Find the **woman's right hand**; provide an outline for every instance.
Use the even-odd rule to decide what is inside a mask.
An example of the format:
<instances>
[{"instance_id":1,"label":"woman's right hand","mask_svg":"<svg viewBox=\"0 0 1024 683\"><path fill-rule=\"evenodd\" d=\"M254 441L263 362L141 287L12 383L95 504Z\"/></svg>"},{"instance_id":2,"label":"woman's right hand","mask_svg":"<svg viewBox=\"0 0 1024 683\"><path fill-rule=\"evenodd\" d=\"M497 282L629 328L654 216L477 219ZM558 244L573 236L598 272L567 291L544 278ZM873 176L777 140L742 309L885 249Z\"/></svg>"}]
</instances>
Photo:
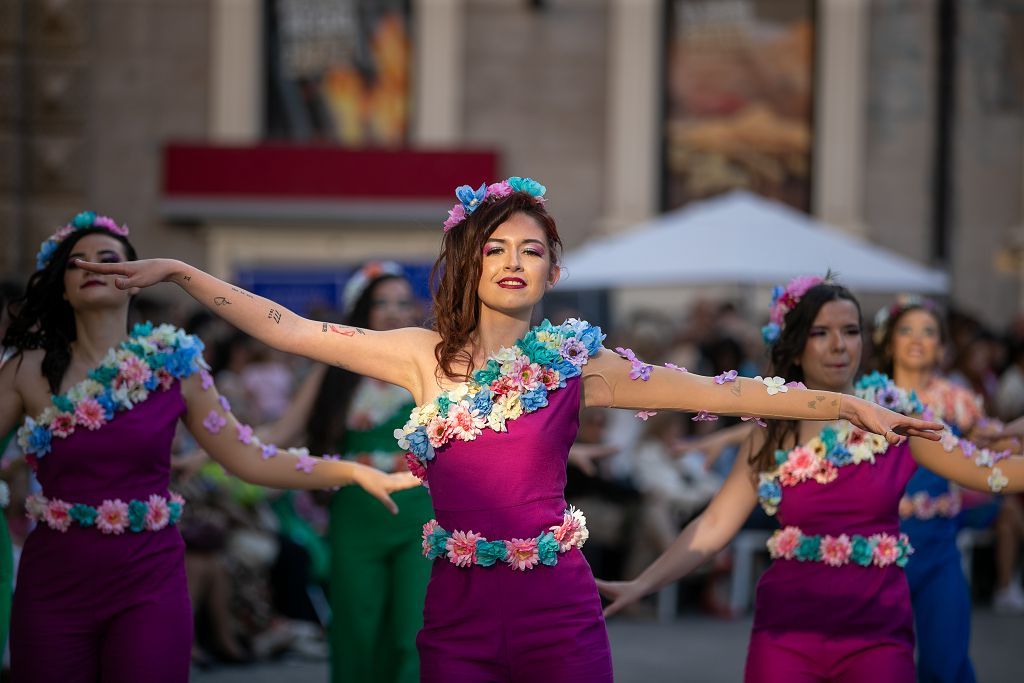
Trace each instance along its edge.
<instances>
[{"instance_id":1,"label":"woman's right hand","mask_svg":"<svg viewBox=\"0 0 1024 683\"><path fill-rule=\"evenodd\" d=\"M646 587L640 584L637 580L627 581L604 581L596 578L597 587L602 596L609 600L610 604L605 607L604 614L606 618L615 614L644 597L648 591Z\"/></svg>"},{"instance_id":2,"label":"woman's right hand","mask_svg":"<svg viewBox=\"0 0 1024 683\"><path fill-rule=\"evenodd\" d=\"M125 290L133 288L144 288L167 281L177 272L181 269L184 264L178 260L158 258L114 263L97 263L84 261L79 259L75 261L76 265L86 271L102 274L120 276L115 278L115 285L118 289Z\"/></svg>"}]
</instances>

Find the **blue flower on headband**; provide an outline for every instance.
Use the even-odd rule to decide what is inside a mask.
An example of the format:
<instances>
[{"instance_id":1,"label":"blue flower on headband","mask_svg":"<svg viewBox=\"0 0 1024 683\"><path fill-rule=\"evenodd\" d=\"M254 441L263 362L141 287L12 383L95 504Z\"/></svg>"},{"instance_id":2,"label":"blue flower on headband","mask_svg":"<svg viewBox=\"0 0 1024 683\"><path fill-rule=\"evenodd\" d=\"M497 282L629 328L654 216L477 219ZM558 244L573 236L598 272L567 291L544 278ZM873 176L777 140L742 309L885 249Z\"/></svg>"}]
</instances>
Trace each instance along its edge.
<instances>
[{"instance_id":1,"label":"blue flower on headband","mask_svg":"<svg viewBox=\"0 0 1024 683\"><path fill-rule=\"evenodd\" d=\"M456 189L456 196L464 208L466 213L470 214L477 209L487 195L487 184L485 181L478 189L474 191L471 186L465 185L461 186Z\"/></svg>"},{"instance_id":2,"label":"blue flower on headband","mask_svg":"<svg viewBox=\"0 0 1024 683\"><path fill-rule=\"evenodd\" d=\"M774 323L769 323L761 328L762 336L763 339L766 344L771 345L775 343L779 338L781 331L780 326Z\"/></svg>"},{"instance_id":3,"label":"blue flower on headband","mask_svg":"<svg viewBox=\"0 0 1024 683\"><path fill-rule=\"evenodd\" d=\"M46 267L47 264L59 246L59 242L52 239L47 239L41 246L36 258L36 269L40 270Z\"/></svg>"},{"instance_id":4,"label":"blue flower on headband","mask_svg":"<svg viewBox=\"0 0 1024 683\"><path fill-rule=\"evenodd\" d=\"M540 183L530 178L525 178L514 176L507 179L507 182L514 190L526 193L534 197L542 197L546 191L546 187Z\"/></svg>"},{"instance_id":5,"label":"blue flower on headband","mask_svg":"<svg viewBox=\"0 0 1024 683\"><path fill-rule=\"evenodd\" d=\"M75 216L72 222L75 228L84 229L92 226L96 218L96 213L89 211L79 213Z\"/></svg>"}]
</instances>

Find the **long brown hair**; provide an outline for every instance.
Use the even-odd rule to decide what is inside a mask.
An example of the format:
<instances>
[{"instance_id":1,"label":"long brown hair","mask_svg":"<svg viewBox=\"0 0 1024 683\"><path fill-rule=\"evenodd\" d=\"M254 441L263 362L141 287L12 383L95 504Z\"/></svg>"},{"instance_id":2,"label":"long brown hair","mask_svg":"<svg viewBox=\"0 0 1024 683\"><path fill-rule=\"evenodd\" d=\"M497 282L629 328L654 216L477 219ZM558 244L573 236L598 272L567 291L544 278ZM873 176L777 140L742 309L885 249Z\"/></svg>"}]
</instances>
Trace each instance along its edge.
<instances>
[{"instance_id":1,"label":"long brown hair","mask_svg":"<svg viewBox=\"0 0 1024 683\"><path fill-rule=\"evenodd\" d=\"M558 263L562 247L555 222L541 203L528 194L516 191L503 198L486 201L465 220L444 235L440 254L431 271L433 306L431 323L442 339L434 349L438 366L447 378L468 380L473 361L472 353L465 349L479 323L479 300L477 289L482 270L482 251L487 240L498 227L516 213L522 213L534 219L545 232L553 265Z\"/></svg>"},{"instance_id":2,"label":"long brown hair","mask_svg":"<svg viewBox=\"0 0 1024 683\"><path fill-rule=\"evenodd\" d=\"M862 316L859 302L848 289L840 285L826 281L809 289L793 309L786 314L780 335L770 350L770 374L784 377L789 381L804 382L803 368L797 363L803 353L810 331L821 308L831 301L846 300L851 302L857 307L859 320ZM751 455L749 461L754 474L768 471L774 468L775 460L774 456L777 449L795 446L799 437L799 423L795 420L769 420L765 441L759 450Z\"/></svg>"}]
</instances>

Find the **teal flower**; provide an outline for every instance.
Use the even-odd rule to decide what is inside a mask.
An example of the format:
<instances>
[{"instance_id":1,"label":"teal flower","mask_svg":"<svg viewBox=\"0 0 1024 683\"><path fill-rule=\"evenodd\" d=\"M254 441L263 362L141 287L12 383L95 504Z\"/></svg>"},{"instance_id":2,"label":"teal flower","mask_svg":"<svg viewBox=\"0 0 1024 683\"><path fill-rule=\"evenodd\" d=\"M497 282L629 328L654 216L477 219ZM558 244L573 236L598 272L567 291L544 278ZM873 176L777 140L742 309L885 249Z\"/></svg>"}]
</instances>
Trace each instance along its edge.
<instances>
[{"instance_id":1,"label":"teal flower","mask_svg":"<svg viewBox=\"0 0 1024 683\"><path fill-rule=\"evenodd\" d=\"M777 449L774 454L774 458L777 465L782 465L788 460L789 452L783 449Z\"/></svg>"},{"instance_id":2,"label":"teal flower","mask_svg":"<svg viewBox=\"0 0 1024 683\"><path fill-rule=\"evenodd\" d=\"M489 360L485 367L475 372L473 376L474 381L483 386L488 386L496 379L500 376L500 364L493 360Z\"/></svg>"},{"instance_id":3,"label":"teal flower","mask_svg":"<svg viewBox=\"0 0 1024 683\"><path fill-rule=\"evenodd\" d=\"M552 364L561 358L558 348L553 348L544 342L538 340L535 332L531 330L517 345L522 353L528 357L532 363L536 363L540 365L547 366Z\"/></svg>"},{"instance_id":4,"label":"teal flower","mask_svg":"<svg viewBox=\"0 0 1024 683\"><path fill-rule=\"evenodd\" d=\"M53 396L51 400L54 405L60 412L67 413L73 413L75 410L75 405L70 399L63 395L58 396Z\"/></svg>"},{"instance_id":5,"label":"teal flower","mask_svg":"<svg viewBox=\"0 0 1024 683\"><path fill-rule=\"evenodd\" d=\"M827 452L831 452L836 446L838 442L838 436L836 430L831 427L825 427L820 432L819 437Z\"/></svg>"},{"instance_id":6,"label":"teal flower","mask_svg":"<svg viewBox=\"0 0 1024 683\"><path fill-rule=\"evenodd\" d=\"M139 323L135 324L131 332L131 336L136 337L146 337L152 334L153 330L153 323L148 321L145 323Z\"/></svg>"},{"instance_id":7,"label":"teal flower","mask_svg":"<svg viewBox=\"0 0 1024 683\"><path fill-rule=\"evenodd\" d=\"M148 506L145 502L138 500L132 500L128 506L129 528L134 532L142 532L145 528L145 521L148 510Z\"/></svg>"},{"instance_id":8,"label":"teal flower","mask_svg":"<svg viewBox=\"0 0 1024 683\"><path fill-rule=\"evenodd\" d=\"M96 213L89 211L85 211L76 215L72 221L72 225L76 228L80 229L91 228L96 218Z\"/></svg>"},{"instance_id":9,"label":"teal flower","mask_svg":"<svg viewBox=\"0 0 1024 683\"><path fill-rule=\"evenodd\" d=\"M69 510L69 514L72 519L80 525L84 527L89 527L93 525L98 514L98 510L91 506L80 504L74 504Z\"/></svg>"},{"instance_id":10,"label":"teal flower","mask_svg":"<svg viewBox=\"0 0 1024 683\"><path fill-rule=\"evenodd\" d=\"M449 409L452 403L450 399L443 395L438 398L436 402L438 409L438 414L443 418L447 418Z\"/></svg>"},{"instance_id":11,"label":"teal flower","mask_svg":"<svg viewBox=\"0 0 1024 683\"><path fill-rule=\"evenodd\" d=\"M796 559L802 561L814 561L818 559L820 549L821 537L816 535L803 536L795 552Z\"/></svg>"},{"instance_id":12,"label":"teal flower","mask_svg":"<svg viewBox=\"0 0 1024 683\"><path fill-rule=\"evenodd\" d=\"M850 560L858 565L866 567L872 564L873 550L871 542L865 537L857 535L853 537L851 545L852 546Z\"/></svg>"},{"instance_id":13,"label":"teal flower","mask_svg":"<svg viewBox=\"0 0 1024 683\"><path fill-rule=\"evenodd\" d=\"M549 531L538 537L537 544L539 559L540 563L549 566L557 565L559 544L552 533Z\"/></svg>"},{"instance_id":14,"label":"teal flower","mask_svg":"<svg viewBox=\"0 0 1024 683\"><path fill-rule=\"evenodd\" d=\"M494 541L476 540L476 564L486 567L492 566L497 562L504 562L506 557L507 551L504 541Z\"/></svg>"},{"instance_id":15,"label":"teal flower","mask_svg":"<svg viewBox=\"0 0 1024 683\"><path fill-rule=\"evenodd\" d=\"M106 387L110 386L117 374L117 368L110 366L101 366L90 371L88 376L102 385Z\"/></svg>"},{"instance_id":16,"label":"teal flower","mask_svg":"<svg viewBox=\"0 0 1024 683\"><path fill-rule=\"evenodd\" d=\"M182 503L175 501L168 502L169 516L169 524L175 524L179 520L183 511Z\"/></svg>"},{"instance_id":17,"label":"teal flower","mask_svg":"<svg viewBox=\"0 0 1024 683\"><path fill-rule=\"evenodd\" d=\"M428 548L426 553L426 557L431 560L445 555L446 551L446 544L450 534L442 528L437 526L426 540Z\"/></svg>"},{"instance_id":18,"label":"teal flower","mask_svg":"<svg viewBox=\"0 0 1024 683\"><path fill-rule=\"evenodd\" d=\"M507 179L507 183L516 191L523 192L534 197L542 197L546 192L546 187L531 178L514 176Z\"/></svg>"}]
</instances>

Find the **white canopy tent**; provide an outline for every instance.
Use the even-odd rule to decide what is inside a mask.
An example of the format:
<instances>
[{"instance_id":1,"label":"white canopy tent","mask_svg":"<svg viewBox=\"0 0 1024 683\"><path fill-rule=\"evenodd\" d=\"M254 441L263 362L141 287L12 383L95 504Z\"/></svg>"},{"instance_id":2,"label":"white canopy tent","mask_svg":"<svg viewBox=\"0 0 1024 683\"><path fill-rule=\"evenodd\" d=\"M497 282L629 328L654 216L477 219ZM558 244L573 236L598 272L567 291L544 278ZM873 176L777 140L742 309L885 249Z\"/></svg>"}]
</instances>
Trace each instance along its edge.
<instances>
[{"instance_id":1,"label":"white canopy tent","mask_svg":"<svg viewBox=\"0 0 1024 683\"><path fill-rule=\"evenodd\" d=\"M785 283L794 276L832 271L842 283L858 292L911 292L944 294L948 287L947 274L925 266L850 234L837 230L781 203L740 190L672 211L622 234L592 240L564 256L564 274L557 287L561 291L612 288L729 284L752 285Z\"/></svg>"}]
</instances>

